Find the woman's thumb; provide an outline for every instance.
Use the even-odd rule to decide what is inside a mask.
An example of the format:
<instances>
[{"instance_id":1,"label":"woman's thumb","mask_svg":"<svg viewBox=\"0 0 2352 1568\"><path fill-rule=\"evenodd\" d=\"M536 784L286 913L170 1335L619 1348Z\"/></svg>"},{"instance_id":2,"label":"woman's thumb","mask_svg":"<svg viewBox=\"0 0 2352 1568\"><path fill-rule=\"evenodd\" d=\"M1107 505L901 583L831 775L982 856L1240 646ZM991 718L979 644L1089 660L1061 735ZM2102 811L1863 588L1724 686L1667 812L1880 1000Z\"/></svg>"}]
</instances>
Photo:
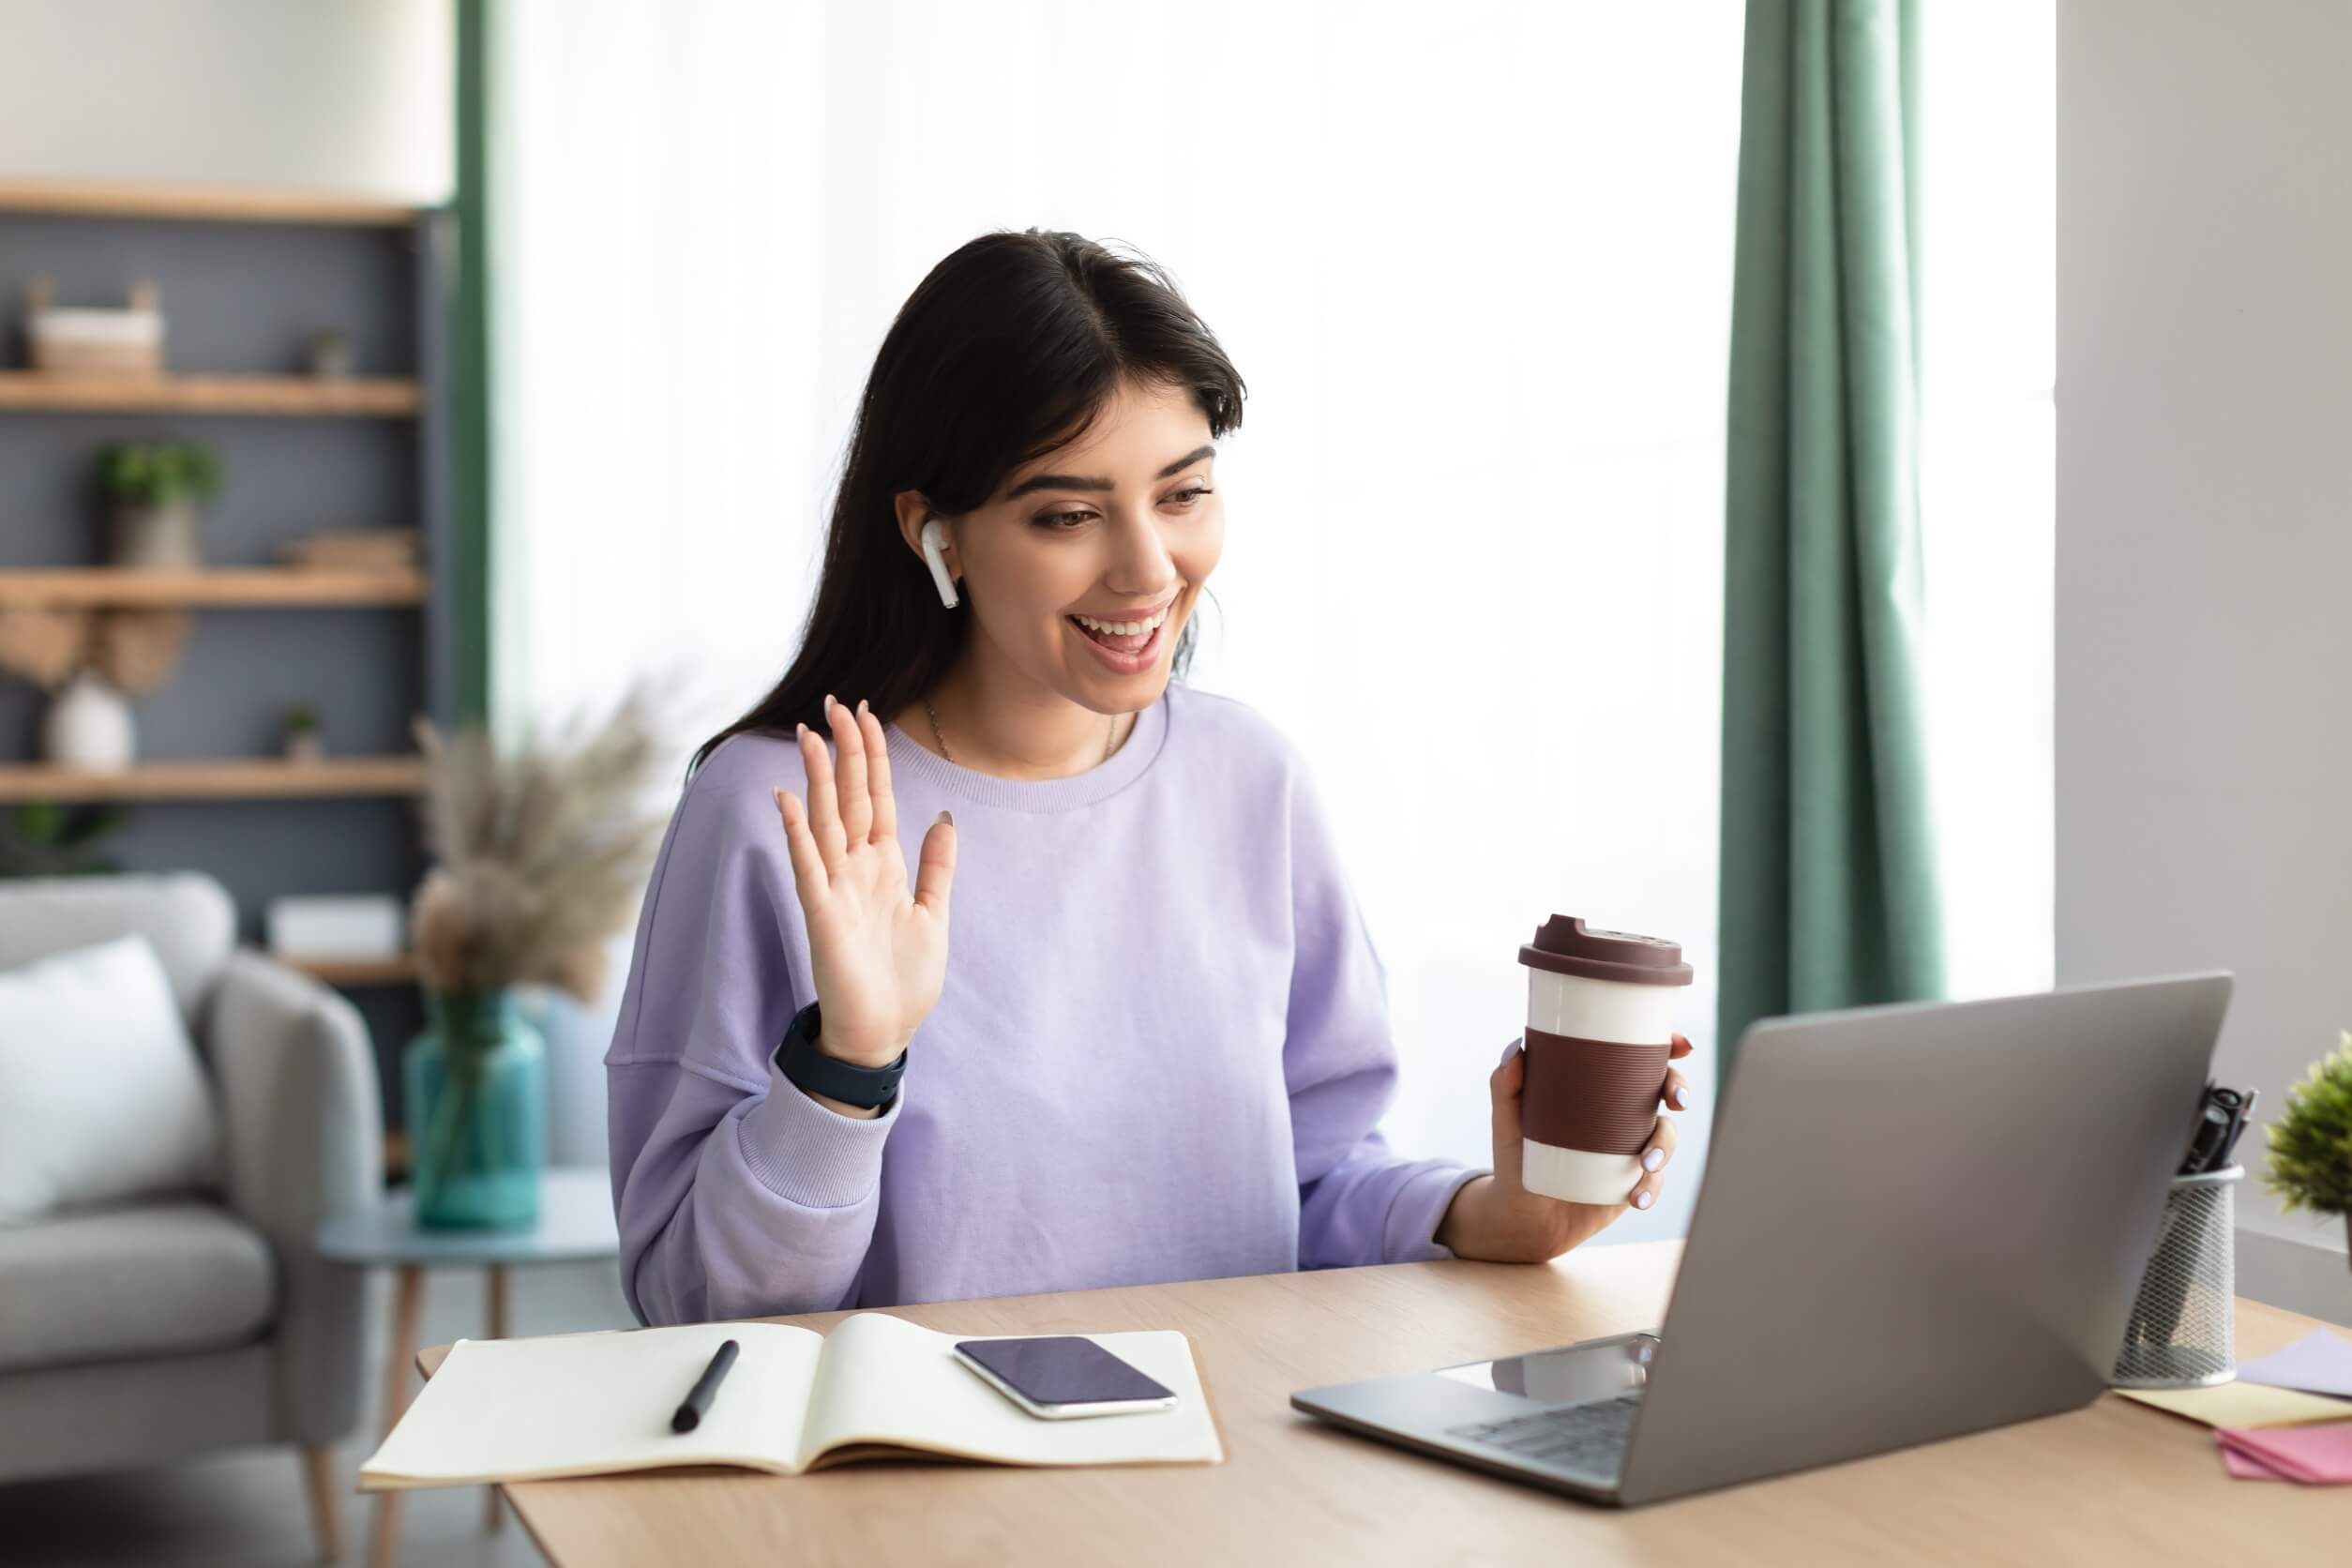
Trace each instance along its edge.
<instances>
[{"instance_id":1,"label":"woman's thumb","mask_svg":"<svg viewBox=\"0 0 2352 1568\"><path fill-rule=\"evenodd\" d=\"M948 916L950 885L956 860L956 837L951 811L942 810L922 840L913 899L934 917L943 921Z\"/></svg>"}]
</instances>

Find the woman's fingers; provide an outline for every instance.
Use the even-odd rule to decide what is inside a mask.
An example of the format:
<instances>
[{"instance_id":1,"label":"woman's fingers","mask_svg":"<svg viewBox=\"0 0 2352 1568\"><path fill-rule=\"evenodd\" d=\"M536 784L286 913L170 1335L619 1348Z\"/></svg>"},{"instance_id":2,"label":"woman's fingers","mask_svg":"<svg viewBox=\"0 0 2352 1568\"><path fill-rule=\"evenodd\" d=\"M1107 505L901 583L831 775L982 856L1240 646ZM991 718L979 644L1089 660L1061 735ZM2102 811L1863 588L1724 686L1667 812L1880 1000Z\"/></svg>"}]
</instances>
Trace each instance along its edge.
<instances>
[{"instance_id":1,"label":"woman's fingers","mask_svg":"<svg viewBox=\"0 0 2352 1568\"><path fill-rule=\"evenodd\" d=\"M879 844L895 844L897 834L895 799L887 754L886 738L880 716L870 712L867 701L861 700L857 707L860 731L865 739L867 768L867 783L872 805L871 841Z\"/></svg>"},{"instance_id":2,"label":"woman's fingers","mask_svg":"<svg viewBox=\"0 0 2352 1568\"><path fill-rule=\"evenodd\" d=\"M1681 1034L1676 1033L1671 1035L1670 1059L1678 1059L1690 1053L1694 1048L1689 1040Z\"/></svg>"},{"instance_id":3,"label":"woman's fingers","mask_svg":"<svg viewBox=\"0 0 2352 1568\"><path fill-rule=\"evenodd\" d=\"M1645 1210L1654 1205L1663 1186L1663 1171L1674 1153L1677 1138L1672 1121L1661 1114L1655 1122L1651 1139L1641 1158L1646 1173L1629 1195L1628 1200L1634 1208Z\"/></svg>"},{"instance_id":4,"label":"woman's fingers","mask_svg":"<svg viewBox=\"0 0 2352 1568\"><path fill-rule=\"evenodd\" d=\"M829 874L838 866L846 847L836 795L832 760L823 737L804 723L798 726L797 733L807 781L809 823L824 866Z\"/></svg>"},{"instance_id":5,"label":"woman's fingers","mask_svg":"<svg viewBox=\"0 0 2352 1568\"><path fill-rule=\"evenodd\" d=\"M943 812L926 834L920 847L920 857L913 900L942 923L948 916L950 885L956 860L956 838L951 813Z\"/></svg>"},{"instance_id":6,"label":"woman's fingers","mask_svg":"<svg viewBox=\"0 0 2352 1568\"><path fill-rule=\"evenodd\" d=\"M1676 1110L1687 1109L1690 1102L1690 1093L1687 1079L1680 1071L1670 1068L1666 1077L1663 1087L1663 1098L1666 1105Z\"/></svg>"},{"instance_id":7,"label":"woman's fingers","mask_svg":"<svg viewBox=\"0 0 2352 1568\"><path fill-rule=\"evenodd\" d=\"M837 752L837 792L845 847L852 848L868 842L872 824L871 805L867 788L867 761L864 733L853 711L828 694L825 708Z\"/></svg>"},{"instance_id":8,"label":"woman's fingers","mask_svg":"<svg viewBox=\"0 0 2352 1568\"><path fill-rule=\"evenodd\" d=\"M773 792L786 833L790 856L804 906L829 892L829 876L807 823L805 807L798 797L776 787Z\"/></svg>"}]
</instances>

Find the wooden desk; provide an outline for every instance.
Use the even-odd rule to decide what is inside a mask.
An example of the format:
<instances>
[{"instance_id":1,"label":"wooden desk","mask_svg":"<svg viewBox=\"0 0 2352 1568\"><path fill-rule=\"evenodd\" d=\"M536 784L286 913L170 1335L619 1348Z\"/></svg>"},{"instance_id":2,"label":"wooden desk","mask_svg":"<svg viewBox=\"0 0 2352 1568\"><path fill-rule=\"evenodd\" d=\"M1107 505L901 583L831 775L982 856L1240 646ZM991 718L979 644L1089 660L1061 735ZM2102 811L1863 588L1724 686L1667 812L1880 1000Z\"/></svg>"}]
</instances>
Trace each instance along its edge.
<instances>
[{"instance_id":1,"label":"wooden desk","mask_svg":"<svg viewBox=\"0 0 2352 1568\"><path fill-rule=\"evenodd\" d=\"M2228 1481L2208 1428L2105 1395L2082 1411L1627 1512L1591 1506L1327 1428L1287 1405L1291 1390L1517 1352L1659 1323L1681 1243L1584 1247L1545 1267L1441 1261L913 1305L889 1310L935 1330L978 1334L1183 1328L1189 1335L1230 1456L1220 1466L1039 1470L928 1461L865 1463L791 1479L710 1470L519 1485L505 1489L517 1513L558 1568L666 1562L1074 1562L1793 1561L1836 1563L2130 1560L2229 1562L2323 1560L2352 1538L2352 1489ZM2239 1300L2237 1318L2241 1358L2265 1353L2315 1326L2311 1319ZM826 1330L846 1312L776 1319ZM429 1376L446 1348L419 1358Z\"/></svg>"}]
</instances>

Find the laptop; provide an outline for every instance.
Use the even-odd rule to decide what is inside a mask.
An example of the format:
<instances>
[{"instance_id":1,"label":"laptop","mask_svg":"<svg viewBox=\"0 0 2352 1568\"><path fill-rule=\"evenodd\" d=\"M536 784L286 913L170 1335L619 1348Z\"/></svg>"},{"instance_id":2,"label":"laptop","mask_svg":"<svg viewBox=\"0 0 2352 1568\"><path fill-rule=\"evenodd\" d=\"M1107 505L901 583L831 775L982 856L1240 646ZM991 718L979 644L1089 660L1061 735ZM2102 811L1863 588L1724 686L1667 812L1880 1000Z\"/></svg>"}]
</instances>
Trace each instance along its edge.
<instances>
[{"instance_id":1,"label":"laptop","mask_svg":"<svg viewBox=\"0 0 2352 1568\"><path fill-rule=\"evenodd\" d=\"M2077 1409L2107 1387L2172 1177L2184 1155L2234 980L2220 971L1956 1003L1904 1003L1756 1021L1744 1033L1662 1327L1439 1369L1298 1391L1292 1407L1360 1435L1595 1502L1630 1506L1842 1461Z\"/></svg>"}]
</instances>

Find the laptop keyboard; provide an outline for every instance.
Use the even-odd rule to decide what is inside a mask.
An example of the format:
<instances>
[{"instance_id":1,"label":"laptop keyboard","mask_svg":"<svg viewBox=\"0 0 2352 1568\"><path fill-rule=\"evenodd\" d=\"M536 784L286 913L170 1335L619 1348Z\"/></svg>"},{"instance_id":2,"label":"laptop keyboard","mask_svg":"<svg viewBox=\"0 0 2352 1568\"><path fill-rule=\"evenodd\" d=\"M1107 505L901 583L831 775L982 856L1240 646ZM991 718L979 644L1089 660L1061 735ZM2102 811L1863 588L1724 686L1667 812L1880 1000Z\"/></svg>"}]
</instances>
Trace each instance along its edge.
<instances>
[{"instance_id":1,"label":"laptop keyboard","mask_svg":"<svg viewBox=\"0 0 2352 1568\"><path fill-rule=\"evenodd\" d=\"M1516 1456L1611 1478L1620 1471L1638 1405L1638 1396L1630 1394L1601 1401L1548 1408L1502 1422L1476 1423L1446 1429L1448 1435L1507 1451Z\"/></svg>"}]
</instances>

